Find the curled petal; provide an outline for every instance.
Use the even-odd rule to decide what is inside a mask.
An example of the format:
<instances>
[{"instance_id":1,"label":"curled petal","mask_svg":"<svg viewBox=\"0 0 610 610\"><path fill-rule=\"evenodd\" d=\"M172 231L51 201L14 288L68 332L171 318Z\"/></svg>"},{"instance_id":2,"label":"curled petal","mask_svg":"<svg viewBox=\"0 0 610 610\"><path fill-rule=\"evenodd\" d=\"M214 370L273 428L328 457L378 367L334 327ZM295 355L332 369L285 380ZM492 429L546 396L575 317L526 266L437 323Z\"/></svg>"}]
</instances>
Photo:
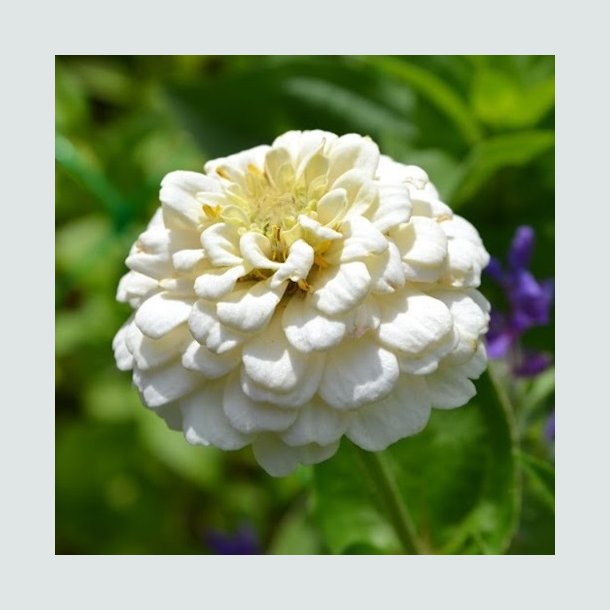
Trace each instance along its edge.
<instances>
[{"instance_id":1,"label":"curled petal","mask_svg":"<svg viewBox=\"0 0 610 610\"><path fill-rule=\"evenodd\" d=\"M430 416L430 400L427 390L426 383L423 378L402 374L390 394L374 404L365 406L351 413L346 435L354 443L368 451L381 451L385 449L391 444L402 438L415 434L424 428Z\"/></svg>"},{"instance_id":2,"label":"curled petal","mask_svg":"<svg viewBox=\"0 0 610 610\"><path fill-rule=\"evenodd\" d=\"M285 291L286 284L272 288L269 280L259 282L244 289L232 292L217 303L216 309L218 320L222 323L231 328L244 333L250 333L261 329L268 323Z\"/></svg>"},{"instance_id":3,"label":"curled petal","mask_svg":"<svg viewBox=\"0 0 610 610\"><path fill-rule=\"evenodd\" d=\"M322 312L330 316L344 313L358 304L365 298L371 283L371 277L365 264L359 261L353 261L322 271L312 283L312 302Z\"/></svg>"},{"instance_id":4,"label":"curled petal","mask_svg":"<svg viewBox=\"0 0 610 610\"><path fill-rule=\"evenodd\" d=\"M269 431L281 431L286 429L295 421L297 414L296 410L277 407L268 403L256 402L243 393L238 378L233 375L227 381L223 398L223 409L232 426L241 432L246 434Z\"/></svg>"},{"instance_id":5,"label":"curled petal","mask_svg":"<svg viewBox=\"0 0 610 610\"><path fill-rule=\"evenodd\" d=\"M180 407L183 418L183 430L188 443L205 445L212 444L224 450L234 450L242 448L250 442L249 436L240 432L233 427L222 409L225 380L211 381L197 391L180 401Z\"/></svg>"},{"instance_id":6,"label":"curled petal","mask_svg":"<svg viewBox=\"0 0 610 610\"><path fill-rule=\"evenodd\" d=\"M385 396L391 391L399 376L399 369L397 359L393 353L381 347L367 337L362 337L358 340L345 341L340 345L334 348L328 353L324 373L319 390L320 396L330 405L338 409L353 409L365 404L377 401Z\"/></svg>"},{"instance_id":7,"label":"curled petal","mask_svg":"<svg viewBox=\"0 0 610 610\"><path fill-rule=\"evenodd\" d=\"M344 337L346 330L346 322L340 319L334 319L323 314L314 306L309 295L302 298L295 296L290 300L282 316L282 322L285 334L291 345L298 350L306 353L316 350L325 350L339 343Z\"/></svg>"},{"instance_id":8,"label":"curled petal","mask_svg":"<svg viewBox=\"0 0 610 610\"><path fill-rule=\"evenodd\" d=\"M174 298L168 293L156 294L145 301L136 312L135 317L135 322L141 332L153 339L158 339L188 320L191 309L191 302L180 299Z\"/></svg>"}]
</instances>

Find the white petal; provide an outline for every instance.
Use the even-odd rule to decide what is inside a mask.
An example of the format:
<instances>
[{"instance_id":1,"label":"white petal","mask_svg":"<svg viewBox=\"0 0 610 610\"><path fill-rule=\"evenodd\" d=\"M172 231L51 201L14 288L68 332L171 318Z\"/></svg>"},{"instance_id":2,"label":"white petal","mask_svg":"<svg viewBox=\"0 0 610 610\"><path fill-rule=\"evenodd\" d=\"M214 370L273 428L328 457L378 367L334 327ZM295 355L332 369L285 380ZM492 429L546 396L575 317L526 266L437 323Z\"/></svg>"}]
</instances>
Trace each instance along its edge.
<instances>
[{"instance_id":1,"label":"white petal","mask_svg":"<svg viewBox=\"0 0 610 610\"><path fill-rule=\"evenodd\" d=\"M323 146L324 149L328 148L332 143L337 140L337 136L333 133L321 130L309 130L305 131L290 131L283 134L273 141L272 148L283 148L287 150L295 168L302 165L303 160L307 160Z\"/></svg>"},{"instance_id":2,"label":"white petal","mask_svg":"<svg viewBox=\"0 0 610 610\"><path fill-rule=\"evenodd\" d=\"M299 463L298 451L294 448L288 446L279 439L277 435L267 434L260 435L252 442L253 454L259 464L270 476L280 477L285 476L289 474L298 467Z\"/></svg>"},{"instance_id":3,"label":"white petal","mask_svg":"<svg viewBox=\"0 0 610 610\"><path fill-rule=\"evenodd\" d=\"M320 272L312 283L312 301L319 310L331 316L345 312L351 309L362 301L368 292L371 281L371 277L364 263L357 261L353 261Z\"/></svg>"},{"instance_id":4,"label":"white petal","mask_svg":"<svg viewBox=\"0 0 610 610\"><path fill-rule=\"evenodd\" d=\"M320 396L330 405L339 409L353 409L361 405L379 400L388 394L392 389L399 375L399 369L397 360L393 353L381 347L367 337L362 337L356 340L346 341L329 351L323 376L319 391Z\"/></svg>"},{"instance_id":5,"label":"white petal","mask_svg":"<svg viewBox=\"0 0 610 610\"><path fill-rule=\"evenodd\" d=\"M271 318L286 289L286 284L281 285L274 289L270 288L270 280L259 282L244 289L235 291L226 296L222 300L218 301L216 310L219 321L231 328L241 332L248 333L259 330L265 326Z\"/></svg>"},{"instance_id":6,"label":"white petal","mask_svg":"<svg viewBox=\"0 0 610 610\"><path fill-rule=\"evenodd\" d=\"M131 324L127 333L127 344L129 349L134 355L137 368L144 370L157 367L166 363L180 355L183 349L191 337L185 324L179 326L159 339L152 339L143 334L139 329L136 324Z\"/></svg>"},{"instance_id":7,"label":"white petal","mask_svg":"<svg viewBox=\"0 0 610 610\"><path fill-rule=\"evenodd\" d=\"M301 464L315 464L330 458L337 450L339 446L338 441L326 446L321 446L314 443L298 447L291 447L285 444L276 435L264 434L257 437L253 443L253 452L257 461L268 474L276 477L287 476Z\"/></svg>"},{"instance_id":8,"label":"white petal","mask_svg":"<svg viewBox=\"0 0 610 610\"><path fill-rule=\"evenodd\" d=\"M143 299L151 295L157 289L159 285L157 280L142 274L135 271L129 271L120 279L116 297L119 302L128 302L135 307L139 306Z\"/></svg>"},{"instance_id":9,"label":"white petal","mask_svg":"<svg viewBox=\"0 0 610 610\"><path fill-rule=\"evenodd\" d=\"M262 269L277 269L281 264L270 259L272 251L269 239L265 236L256 232L248 232L240 237L240 252L246 262L250 264L253 268Z\"/></svg>"},{"instance_id":10,"label":"white petal","mask_svg":"<svg viewBox=\"0 0 610 610\"><path fill-rule=\"evenodd\" d=\"M414 216L409 222L391 233L391 237L397 245L404 260L411 264L418 264L424 266L433 267L441 265L447 255L447 237L438 222L429 218Z\"/></svg>"},{"instance_id":11,"label":"white petal","mask_svg":"<svg viewBox=\"0 0 610 610\"><path fill-rule=\"evenodd\" d=\"M202 373L206 377L211 379L220 377L227 374L241 363L241 354L239 350L235 350L220 354L216 354L208 349L197 341L192 341L185 350L182 356L182 363L184 367L190 370Z\"/></svg>"},{"instance_id":12,"label":"white petal","mask_svg":"<svg viewBox=\"0 0 610 610\"><path fill-rule=\"evenodd\" d=\"M173 270L170 253L168 249L160 248L155 251L146 251L140 247L140 241L138 240L131 249L129 255L124 263L133 271L158 280L165 278L172 274ZM163 235L167 235L167 230L162 230Z\"/></svg>"},{"instance_id":13,"label":"white petal","mask_svg":"<svg viewBox=\"0 0 610 610\"><path fill-rule=\"evenodd\" d=\"M239 380L233 373L227 381L223 399L223 408L233 427L245 434L268 431L281 431L287 429L295 420L297 416L297 410L278 407L265 403L256 402L252 400L243 393Z\"/></svg>"},{"instance_id":14,"label":"white petal","mask_svg":"<svg viewBox=\"0 0 610 610\"><path fill-rule=\"evenodd\" d=\"M220 175L218 169L223 168L233 176L232 170L238 174L243 174L247 172L248 166L253 165L261 170L264 166L265 156L270 149L269 145L261 145L224 157L211 160L204 165L205 173Z\"/></svg>"},{"instance_id":15,"label":"white petal","mask_svg":"<svg viewBox=\"0 0 610 610\"><path fill-rule=\"evenodd\" d=\"M332 190L339 189L345 190L348 204L347 216L362 216L369 212L371 208L376 201L378 196L378 189L375 183L362 171L358 169L351 169L338 178L332 185Z\"/></svg>"},{"instance_id":16,"label":"white petal","mask_svg":"<svg viewBox=\"0 0 610 610\"><path fill-rule=\"evenodd\" d=\"M356 444L366 450L373 451L381 451L400 439L415 434L424 428L429 419L430 413L430 403L425 382L422 377L414 377L402 373L392 392L379 402L363 407L351 413L346 435Z\"/></svg>"},{"instance_id":17,"label":"white petal","mask_svg":"<svg viewBox=\"0 0 610 610\"><path fill-rule=\"evenodd\" d=\"M248 165L253 165L259 168L263 167L265 156L270 149L269 145L261 145L224 157L211 160L204 165L205 172L211 174L218 174L218 169L222 167L235 168L242 173L247 171Z\"/></svg>"},{"instance_id":18,"label":"white petal","mask_svg":"<svg viewBox=\"0 0 610 610\"><path fill-rule=\"evenodd\" d=\"M205 342L208 349L217 354L222 354L230 351L237 347L247 340L248 336L229 328L219 322L215 322L210 329Z\"/></svg>"},{"instance_id":19,"label":"white petal","mask_svg":"<svg viewBox=\"0 0 610 610\"><path fill-rule=\"evenodd\" d=\"M184 227L197 227L203 219L202 207L194 195L201 191L221 192L220 185L217 180L203 174L187 171L175 171L165 176L161 184L160 199L163 205L163 215L165 223L169 226Z\"/></svg>"},{"instance_id":20,"label":"white petal","mask_svg":"<svg viewBox=\"0 0 610 610\"><path fill-rule=\"evenodd\" d=\"M238 265L234 267L215 269L208 269L194 281L194 291L201 298L214 300L218 299L233 290L238 279L249 272L243 265Z\"/></svg>"},{"instance_id":21,"label":"white petal","mask_svg":"<svg viewBox=\"0 0 610 610\"><path fill-rule=\"evenodd\" d=\"M352 337L359 338L368 331L378 329L380 322L380 311L376 300L371 297L367 297L362 304L355 308L345 316L345 320L347 328L347 336Z\"/></svg>"},{"instance_id":22,"label":"white petal","mask_svg":"<svg viewBox=\"0 0 610 610\"><path fill-rule=\"evenodd\" d=\"M117 367L122 371L131 370L134 362L133 357L126 344L126 336L129 329L132 325L133 315L119 330L116 334L113 340L112 345L114 351L114 355Z\"/></svg>"},{"instance_id":23,"label":"white petal","mask_svg":"<svg viewBox=\"0 0 610 610\"><path fill-rule=\"evenodd\" d=\"M449 309L453 318L458 341L454 347L449 358L454 363L463 362L471 358L477 349L481 338L487 331L489 318L489 303L480 293L473 289L464 289L459 291L439 290L432 293L434 297L443 301Z\"/></svg>"},{"instance_id":24,"label":"white petal","mask_svg":"<svg viewBox=\"0 0 610 610\"><path fill-rule=\"evenodd\" d=\"M178 271L187 272L193 269L197 264L203 260L205 255L203 249L185 249L175 252L172 256L172 261L174 268Z\"/></svg>"},{"instance_id":25,"label":"white petal","mask_svg":"<svg viewBox=\"0 0 610 610\"><path fill-rule=\"evenodd\" d=\"M179 299L171 298L168 293L160 293L153 296L148 299L140 306L135 315L135 322L142 333L153 339L158 339L172 330L181 324L187 321L191 310L192 302Z\"/></svg>"},{"instance_id":26,"label":"white petal","mask_svg":"<svg viewBox=\"0 0 610 610\"><path fill-rule=\"evenodd\" d=\"M409 354L404 352L397 351L396 354L401 371L415 375L425 375L434 371L438 368L439 362L443 357L443 352L436 349L422 352L416 355ZM446 351L450 351L451 347L447 346Z\"/></svg>"},{"instance_id":27,"label":"white petal","mask_svg":"<svg viewBox=\"0 0 610 610\"><path fill-rule=\"evenodd\" d=\"M326 405L321 399L316 398L299 410L298 416L295 422L285 432L281 433L281 438L288 444L292 446L300 446L315 442L320 445L328 445L340 439L346 428L349 415Z\"/></svg>"},{"instance_id":28,"label":"white petal","mask_svg":"<svg viewBox=\"0 0 610 610\"><path fill-rule=\"evenodd\" d=\"M379 193L378 204L372 216L372 224L381 232L385 232L394 227L409 220L412 206L407 186L403 184L383 184L379 185Z\"/></svg>"},{"instance_id":29,"label":"white petal","mask_svg":"<svg viewBox=\"0 0 610 610\"><path fill-rule=\"evenodd\" d=\"M388 246L388 241L385 236L374 227L369 220L361 216L354 216L344 221L341 226L341 231L344 237L343 241L337 241L333 243L323 257L332 265L336 265L342 262L346 262L354 260L362 259L372 254L379 254L385 251Z\"/></svg>"},{"instance_id":30,"label":"white petal","mask_svg":"<svg viewBox=\"0 0 610 610\"><path fill-rule=\"evenodd\" d=\"M222 408L225 379L206 383L201 389L180 401L180 406L183 416L183 429L186 439L192 444L201 444L206 445L211 444L224 450L234 450L239 449L247 445L250 439L232 427Z\"/></svg>"},{"instance_id":31,"label":"white petal","mask_svg":"<svg viewBox=\"0 0 610 610\"><path fill-rule=\"evenodd\" d=\"M354 134L348 134L335 140L330 148L329 155L330 162L329 173L329 181L331 184L341 175L352 169L356 169L360 170L367 176L371 178L375 175L379 158L379 150L376 144L369 138Z\"/></svg>"},{"instance_id":32,"label":"white petal","mask_svg":"<svg viewBox=\"0 0 610 610\"><path fill-rule=\"evenodd\" d=\"M446 340L452 339L453 320L449 311L443 302L413 289L405 289L392 295L388 295L379 301L381 312L381 322L378 333L380 340L389 347L413 354L418 354Z\"/></svg>"},{"instance_id":33,"label":"white petal","mask_svg":"<svg viewBox=\"0 0 610 610\"><path fill-rule=\"evenodd\" d=\"M163 419L170 430L177 431L181 431L183 427L182 414L178 402L173 402L155 408L155 414Z\"/></svg>"},{"instance_id":34,"label":"white petal","mask_svg":"<svg viewBox=\"0 0 610 610\"><path fill-rule=\"evenodd\" d=\"M429 181L427 173L420 167L413 165L406 165L395 161L390 157L386 155L380 155L380 158L377 170L377 177L382 181L391 183L395 182L399 183L404 182L416 188L423 189Z\"/></svg>"},{"instance_id":35,"label":"white petal","mask_svg":"<svg viewBox=\"0 0 610 610\"><path fill-rule=\"evenodd\" d=\"M460 370L460 367L450 366L445 367L441 366L435 372L425 376L429 394L433 407L437 408L448 409L458 407L467 403L476 393L476 389L474 385L468 378L465 373Z\"/></svg>"},{"instance_id":36,"label":"white petal","mask_svg":"<svg viewBox=\"0 0 610 610\"><path fill-rule=\"evenodd\" d=\"M282 323L286 337L293 347L302 352L310 352L314 350L325 350L339 343L344 337L346 330L346 325L344 321L327 317L315 308L309 295L302 298L299 294L295 294L290 299L282 317Z\"/></svg>"},{"instance_id":37,"label":"white petal","mask_svg":"<svg viewBox=\"0 0 610 610\"><path fill-rule=\"evenodd\" d=\"M204 343L212 327L217 321L215 309L215 305L208 301L201 299L194 304L189 315L188 323L190 332L200 343Z\"/></svg>"},{"instance_id":38,"label":"white petal","mask_svg":"<svg viewBox=\"0 0 610 610\"><path fill-rule=\"evenodd\" d=\"M328 192L318 201L317 206L318 217L320 222L325 225L332 224L342 217L348 205L346 189L338 188Z\"/></svg>"},{"instance_id":39,"label":"white petal","mask_svg":"<svg viewBox=\"0 0 610 610\"><path fill-rule=\"evenodd\" d=\"M449 274L448 278L451 284L457 286L478 286L480 282L480 274L482 270L489 262L489 257L475 228L468 221L454 214L453 218L441 222L440 226L447 236L448 242L448 258Z\"/></svg>"},{"instance_id":40,"label":"white petal","mask_svg":"<svg viewBox=\"0 0 610 610\"><path fill-rule=\"evenodd\" d=\"M142 398L146 405L153 408L169 403L190 393L202 380L201 376L185 369L179 361L164 367L147 370L134 369L133 382L139 390Z\"/></svg>"},{"instance_id":41,"label":"white petal","mask_svg":"<svg viewBox=\"0 0 610 610\"><path fill-rule=\"evenodd\" d=\"M321 367L323 360L321 354L306 354L295 349L287 340L284 334L280 316L276 316L264 334L260 334L244 347L242 357L245 372L253 381L269 390L280 392L290 392L298 385L303 385L308 381L304 378L311 376L319 361Z\"/></svg>"},{"instance_id":42,"label":"white petal","mask_svg":"<svg viewBox=\"0 0 610 610\"><path fill-rule=\"evenodd\" d=\"M484 341L480 341L476 351L472 358L460 366L460 371L471 379L478 379L483 372L487 367L487 354Z\"/></svg>"},{"instance_id":43,"label":"white petal","mask_svg":"<svg viewBox=\"0 0 610 610\"><path fill-rule=\"evenodd\" d=\"M270 281L270 286L275 288L288 279L296 282L300 279L305 279L310 271L314 258L314 252L312 247L301 238L292 244L287 258L272 277Z\"/></svg>"},{"instance_id":44,"label":"white petal","mask_svg":"<svg viewBox=\"0 0 610 610\"><path fill-rule=\"evenodd\" d=\"M280 147L274 147L266 154L264 167L264 171L270 183L274 186L277 191L282 192L288 191L295 181L295 165L288 150Z\"/></svg>"},{"instance_id":45,"label":"white petal","mask_svg":"<svg viewBox=\"0 0 610 610\"><path fill-rule=\"evenodd\" d=\"M340 444L338 440L325 446L322 446L316 443L312 443L296 448L299 463L306 465L310 465L319 463L328 459L334 455L338 449Z\"/></svg>"},{"instance_id":46,"label":"white petal","mask_svg":"<svg viewBox=\"0 0 610 610\"><path fill-rule=\"evenodd\" d=\"M263 385L257 383L248 376L243 368L240 379L242 390L248 397L257 402L268 403L276 406L290 408L300 407L311 400L318 388L323 374L324 355L319 353L309 355L308 360L307 367L302 378L302 383L297 384L292 390L285 392L270 389Z\"/></svg>"},{"instance_id":47,"label":"white petal","mask_svg":"<svg viewBox=\"0 0 610 610\"><path fill-rule=\"evenodd\" d=\"M372 291L378 293L392 293L397 289L402 288L405 284L405 276L401 259L397 246L393 242L389 241L387 250L380 254L368 257L366 261L367 267L372 279Z\"/></svg>"},{"instance_id":48,"label":"white petal","mask_svg":"<svg viewBox=\"0 0 610 610\"><path fill-rule=\"evenodd\" d=\"M206 256L213 265L219 267L229 267L242 264L239 247L239 236L237 228L231 225L224 223L217 223L207 228L201 235L201 242L206 254Z\"/></svg>"},{"instance_id":49,"label":"white petal","mask_svg":"<svg viewBox=\"0 0 610 610\"><path fill-rule=\"evenodd\" d=\"M430 284L438 281L447 274L447 260L441 265L434 267L427 266L417 263L408 263L403 260L402 263L403 272L406 280L415 283L421 283Z\"/></svg>"},{"instance_id":50,"label":"white petal","mask_svg":"<svg viewBox=\"0 0 610 610\"><path fill-rule=\"evenodd\" d=\"M469 241L457 239L453 240L450 239L448 243L448 278L452 286L468 286L477 287L480 283L480 275L482 270L488 261L488 257L482 255L482 248Z\"/></svg>"},{"instance_id":51,"label":"white petal","mask_svg":"<svg viewBox=\"0 0 610 610\"><path fill-rule=\"evenodd\" d=\"M316 243L316 240L321 241L342 239L342 234L326 226L324 226L316 220L306 215L301 214L298 218L299 225L309 233L308 241Z\"/></svg>"}]
</instances>

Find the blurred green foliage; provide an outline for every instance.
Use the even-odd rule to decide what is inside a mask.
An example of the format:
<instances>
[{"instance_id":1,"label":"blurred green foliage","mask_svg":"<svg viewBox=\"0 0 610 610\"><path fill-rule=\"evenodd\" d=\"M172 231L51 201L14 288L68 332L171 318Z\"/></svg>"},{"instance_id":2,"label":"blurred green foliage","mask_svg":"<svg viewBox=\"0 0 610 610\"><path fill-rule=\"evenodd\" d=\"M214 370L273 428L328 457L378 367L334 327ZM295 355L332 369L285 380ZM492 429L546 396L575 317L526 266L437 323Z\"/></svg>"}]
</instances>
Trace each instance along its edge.
<instances>
[{"instance_id":1,"label":"blurred green foliage","mask_svg":"<svg viewBox=\"0 0 610 610\"><path fill-rule=\"evenodd\" d=\"M56 61L56 553L209 553L205 534L211 529L231 534L246 522L256 529L263 553L399 553L396 537L348 442L334 459L280 480L269 477L256 465L248 450L230 453L190 445L141 405L128 375L115 369L110 345L130 308L113 300L127 251L155 210L160 179L172 169L200 170L205 160L267 142L288 129L317 128L370 135L385 153L400 161L424 166L446 201L477 226L489 252L503 258L516 226L527 224L536 228L537 244L532 267L537 278L554 276L554 58L546 56L327 56L115 56L95 57L61 56ZM425 551L437 553L554 553L554 451L542 432L553 405L554 370L532 380L515 382L496 364L492 376L507 392L500 402L487 375L478 383L479 395L468 408L435 413L427 430L390 448L386 457L410 506ZM551 326L532 330L525 336L528 346L553 353L555 335ZM482 288L493 304L502 304L500 293L485 281Z\"/></svg>"}]
</instances>

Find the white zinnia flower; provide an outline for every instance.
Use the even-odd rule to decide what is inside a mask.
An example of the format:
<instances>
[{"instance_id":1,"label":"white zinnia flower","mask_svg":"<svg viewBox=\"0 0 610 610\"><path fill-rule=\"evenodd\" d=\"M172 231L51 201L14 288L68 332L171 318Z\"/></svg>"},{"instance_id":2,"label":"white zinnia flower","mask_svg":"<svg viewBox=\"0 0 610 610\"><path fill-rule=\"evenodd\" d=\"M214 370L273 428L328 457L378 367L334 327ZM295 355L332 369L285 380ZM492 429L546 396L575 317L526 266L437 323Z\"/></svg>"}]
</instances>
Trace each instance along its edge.
<instances>
[{"instance_id":1,"label":"white zinnia flower","mask_svg":"<svg viewBox=\"0 0 610 610\"><path fill-rule=\"evenodd\" d=\"M423 170L385 158L371 139L352 134L340 137L324 131L289 132L272 143L206 163L204 174L184 171L171 172L162 181L160 208L125 260L130 270L119 283L118 300L128 302L136 311L115 336L114 349L119 369L133 369L133 380L144 402L166 420L171 428L183 430L188 441L234 451L251 443L257 461L271 475L284 476L300 464L316 463L333 456L343 435L366 450L377 451L424 428L432 407L451 408L465 404L476 392L472 382L486 367L486 355L482 340L488 324L488 304L476 288L489 257L475 228L444 204Z\"/></svg>"}]
</instances>

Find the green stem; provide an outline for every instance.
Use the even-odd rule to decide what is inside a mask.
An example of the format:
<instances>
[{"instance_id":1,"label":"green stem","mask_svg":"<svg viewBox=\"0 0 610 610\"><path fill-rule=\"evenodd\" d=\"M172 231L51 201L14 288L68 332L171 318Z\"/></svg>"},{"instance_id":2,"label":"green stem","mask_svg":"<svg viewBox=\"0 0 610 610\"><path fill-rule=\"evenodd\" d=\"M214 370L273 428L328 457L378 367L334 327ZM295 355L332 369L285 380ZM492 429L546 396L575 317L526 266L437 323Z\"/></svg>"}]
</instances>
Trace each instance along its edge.
<instances>
[{"instance_id":1,"label":"green stem","mask_svg":"<svg viewBox=\"0 0 610 610\"><path fill-rule=\"evenodd\" d=\"M381 453L369 452L354 445L362 464L375 485L378 494L383 503L385 509L406 554L420 554L415 528L405 503L399 492L390 470Z\"/></svg>"}]
</instances>

